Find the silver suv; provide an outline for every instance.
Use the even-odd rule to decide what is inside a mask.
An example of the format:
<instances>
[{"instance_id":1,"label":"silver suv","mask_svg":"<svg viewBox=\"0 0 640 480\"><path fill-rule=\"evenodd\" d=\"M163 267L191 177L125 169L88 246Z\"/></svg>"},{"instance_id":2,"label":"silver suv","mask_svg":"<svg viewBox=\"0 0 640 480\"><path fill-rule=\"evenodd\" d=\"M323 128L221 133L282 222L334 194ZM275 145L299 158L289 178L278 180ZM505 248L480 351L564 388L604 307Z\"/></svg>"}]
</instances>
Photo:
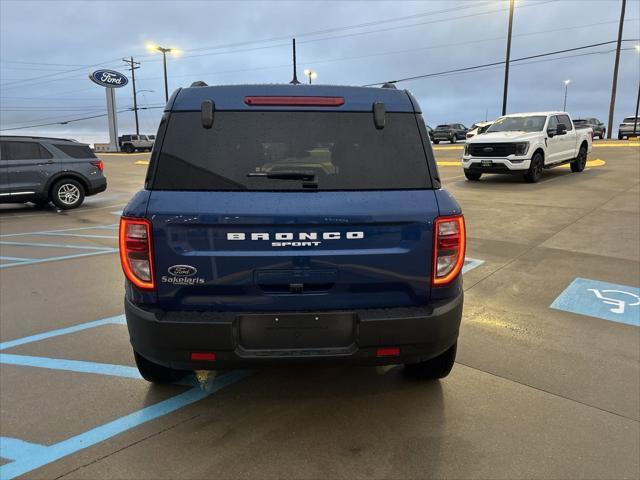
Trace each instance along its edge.
<instances>
[{"instance_id":1,"label":"silver suv","mask_svg":"<svg viewBox=\"0 0 640 480\"><path fill-rule=\"evenodd\" d=\"M60 209L71 209L79 207L87 196L95 195L107 189L107 182L103 173L104 163L96 157L88 145L65 139L38 137L10 136L0 136L0 203L17 203L32 202L42 206L51 201Z\"/></svg>"}]
</instances>

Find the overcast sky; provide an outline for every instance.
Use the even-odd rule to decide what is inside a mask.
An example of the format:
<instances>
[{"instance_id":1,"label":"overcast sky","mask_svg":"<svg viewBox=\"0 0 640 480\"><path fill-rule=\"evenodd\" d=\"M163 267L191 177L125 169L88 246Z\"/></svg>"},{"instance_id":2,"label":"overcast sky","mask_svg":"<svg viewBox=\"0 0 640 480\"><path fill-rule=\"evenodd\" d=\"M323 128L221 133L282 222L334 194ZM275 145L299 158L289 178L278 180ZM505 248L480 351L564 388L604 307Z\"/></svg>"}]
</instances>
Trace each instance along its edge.
<instances>
[{"instance_id":1,"label":"overcast sky","mask_svg":"<svg viewBox=\"0 0 640 480\"><path fill-rule=\"evenodd\" d=\"M305 67L318 71L317 83L358 85L444 71L504 60L508 18L508 0L436 1L317 1L212 2L208 1L0 1L0 125L1 129L100 115L106 111L104 89L90 82L87 74L102 66L126 73L122 57L132 56L142 64L136 75L140 106L164 105L161 56L145 50L147 41L182 50L180 57L168 56L169 91L202 79L209 84L282 83L292 79L290 37L298 38L298 77L303 81ZM511 67L508 112L562 109L565 79L570 79L567 110L575 116L595 116L606 122L616 44L612 44L526 62L514 62ZM512 59L617 39L621 0L516 0L513 29ZM501 109L504 66L402 82L397 86L410 89L420 102L428 125L450 122L470 123L498 116ZM640 57L633 42L623 43L614 123L634 113L640 77ZM87 142L107 141L107 122L105 117L74 123L1 133L71 136ZM628 0L623 38L640 38L640 0ZM162 108L140 111L141 133L155 133ZM132 106L132 84L116 90L118 110ZM133 112L119 113L119 134L134 132Z\"/></svg>"}]
</instances>

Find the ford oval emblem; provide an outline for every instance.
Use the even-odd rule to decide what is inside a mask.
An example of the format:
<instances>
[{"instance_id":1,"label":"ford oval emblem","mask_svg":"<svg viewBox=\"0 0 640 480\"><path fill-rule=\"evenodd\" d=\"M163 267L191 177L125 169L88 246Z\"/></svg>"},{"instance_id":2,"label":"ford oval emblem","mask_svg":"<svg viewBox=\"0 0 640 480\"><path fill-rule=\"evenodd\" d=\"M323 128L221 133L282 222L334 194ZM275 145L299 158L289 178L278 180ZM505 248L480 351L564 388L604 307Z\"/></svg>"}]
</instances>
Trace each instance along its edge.
<instances>
[{"instance_id":1,"label":"ford oval emblem","mask_svg":"<svg viewBox=\"0 0 640 480\"><path fill-rule=\"evenodd\" d=\"M493 147L484 147L483 150L483 152L490 153L488 152L493 152Z\"/></svg>"},{"instance_id":2,"label":"ford oval emblem","mask_svg":"<svg viewBox=\"0 0 640 480\"><path fill-rule=\"evenodd\" d=\"M118 88L123 87L128 84L128 78L124 75L116 71L104 69L100 69L93 72L88 77L95 83L101 86L106 87Z\"/></svg>"},{"instance_id":3,"label":"ford oval emblem","mask_svg":"<svg viewBox=\"0 0 640 480\"><path fill-rule=\"evenodd\" d=\"M174 265L170 267L169 266L168 271L171 275L179 277L186 277L195 275L197 273L197 269L195 267L188 265Z\"/></svg>"}]
</instances>

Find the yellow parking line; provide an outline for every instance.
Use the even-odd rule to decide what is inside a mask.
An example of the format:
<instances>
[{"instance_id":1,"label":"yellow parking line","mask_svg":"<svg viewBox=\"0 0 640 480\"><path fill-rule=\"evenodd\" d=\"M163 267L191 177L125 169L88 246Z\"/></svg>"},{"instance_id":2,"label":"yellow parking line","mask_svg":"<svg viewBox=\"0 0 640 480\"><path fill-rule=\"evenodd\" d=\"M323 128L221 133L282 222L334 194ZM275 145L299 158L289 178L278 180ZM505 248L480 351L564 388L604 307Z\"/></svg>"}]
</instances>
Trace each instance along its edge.
<instances>
[{"instance_id":1,"label":"yellow parking line","mask_svg":"<svg viewBox=\"0 0 640 480\"><path fill-rule=\"evenodd\" d=\"M589 167L599 167L604 165L607 163L601 159L594 159L592 160L588 160L586 166ZM439 166L455 166L462 167L461 161L438 161L437 164ZM565 164L560 166L560 168L569 168L570 166L569 164Z\"/></svg>"},{"instance_id":2,"label":"yellow parking line","mask_svg":"<svg viewBox=\"0 0 640 480\"><path fill-rule=\"evenodd\" d=\"M454 146L456 145L452 145L448 146L432 146L433 150L460 150L464 149L464 145Z\"/></svg>"},{"instance_id":3,"label":"yellow parking line","mask_svg":"<svg viewBox=\"0 0 640 480\"><path fill-rule=\"evenodd\" d=\"M135 162L136 165L149 165L149 160L140 160Z\"/></svg>"},{"instance_id":4,"label":"yellow parking line","mask_svg":"<svg viewBox=\"0 0 640 480\"><path fill-rule=\"evenodd\" d=\"M638 147L640 146L640 142L638 142L632 141L627 143L617 142L608 142L604 143L598 142L593 144L594 149L595 148L602 147Z\"/></svg>"}]
</instances>

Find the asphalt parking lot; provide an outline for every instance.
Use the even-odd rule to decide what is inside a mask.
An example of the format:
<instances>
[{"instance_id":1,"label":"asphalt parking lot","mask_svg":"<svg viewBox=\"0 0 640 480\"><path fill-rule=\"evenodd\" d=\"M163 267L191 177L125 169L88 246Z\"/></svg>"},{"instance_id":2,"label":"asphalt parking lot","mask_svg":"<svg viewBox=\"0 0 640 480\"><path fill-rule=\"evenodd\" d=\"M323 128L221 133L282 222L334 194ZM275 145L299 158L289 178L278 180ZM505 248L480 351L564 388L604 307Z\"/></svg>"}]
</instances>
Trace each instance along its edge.
<instances>
[{"instance_id":1,"label":"asphalt parking lot","mask_svg":"<svg viewBox=\"0 0 640 480\"><path fill-rule=\"evenodd\" d=\"M640 478L640 147L636 142L596 142L586 171L576 175L568 167L547 171L539 184L527 184L512 176L485 176L478 182L467 182L459 165L462 145L435 147L443 182L464 208L468 231L468 261L464 277L466 297L457 363L451 375L441 382L423 383L406 379L399 368L288 368L203 376L181 385L152 386L138 377L123 318L123 278L116 249L118 213L143 182L147 155L102 155L110 187L104 194L88 198L81 209L66 212L11 204L0 208L0 478L455 478Z\"/></svg>"}]
</instances>

